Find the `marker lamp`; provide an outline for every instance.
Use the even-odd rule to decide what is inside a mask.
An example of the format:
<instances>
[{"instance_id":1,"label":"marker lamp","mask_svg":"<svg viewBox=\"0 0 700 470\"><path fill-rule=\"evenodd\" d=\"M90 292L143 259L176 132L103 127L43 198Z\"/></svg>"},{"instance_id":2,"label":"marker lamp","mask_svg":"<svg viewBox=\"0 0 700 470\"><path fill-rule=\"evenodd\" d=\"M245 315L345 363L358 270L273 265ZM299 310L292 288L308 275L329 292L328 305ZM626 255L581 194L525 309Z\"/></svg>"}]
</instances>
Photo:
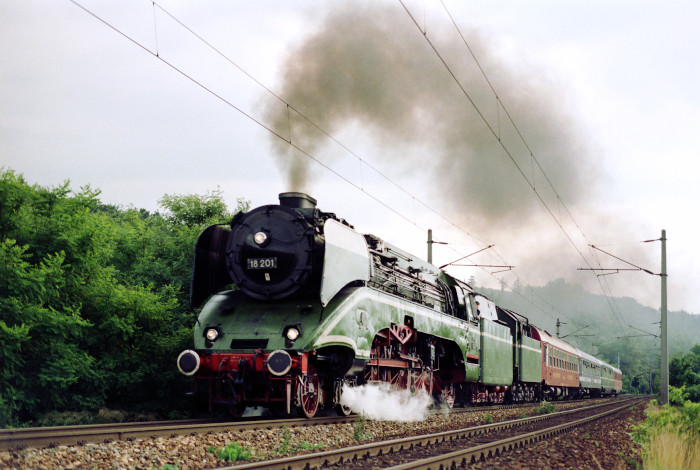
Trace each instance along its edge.
<instances>
[{"instance_id":1,"label":"marker lamp","mask_svg":"<svg viewBox=\"0 0 700 470\"><path fill-rule=\"evenodd\" d=\"M254 240L256 244L260 245L264 244L267 240L267 235L263 232L257 232L254 236Z\"/></svg>"},{"instance_id":2,"label":"marker lamp","mask_svg":"<svg viewBox=\"0 0 700 470\"><path fill-rule=\"evenodd\" d=\"M205 336L208 340L213 342L214 341L218 338L219 334L217 330L213 328L211 328L207 330L206 329Z\"/></svg>"},{"instance_id":3,"label":"marker lamp","mask_svg":"<svg viewBox=\"0 0 700 470\"><path fill-rule=\"evenodd\" d=\"M293 342L294 341L298 338L300 334L299 330L293 327L291 327L287 329L286 334L287 339L288 339Z\"/></svg>"}]
</instances>

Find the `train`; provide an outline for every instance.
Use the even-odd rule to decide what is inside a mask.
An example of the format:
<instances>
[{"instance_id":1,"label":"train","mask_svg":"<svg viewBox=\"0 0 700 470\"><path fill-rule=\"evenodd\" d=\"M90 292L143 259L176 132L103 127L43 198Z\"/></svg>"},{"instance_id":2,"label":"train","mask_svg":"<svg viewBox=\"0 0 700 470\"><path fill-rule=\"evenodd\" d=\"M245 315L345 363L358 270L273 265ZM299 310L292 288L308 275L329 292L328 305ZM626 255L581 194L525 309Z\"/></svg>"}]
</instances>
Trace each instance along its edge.
<instances>
[{"instance_id":1,"label":"train","mask_svg":"<svg viewBox=\"0 0 700 470\"><path fill-rule=\"evenodd\" d=\"M376 236L358 232L347 221L317 207L317 200L303 192L280 193L279 204L268 204L234 216L229 224L209 226L199 235L195 248L190 298L192 307L201 309L194 328L194 348L183 351L176 360L180 372L194 378L194 393L205 396L211 412L220 407L239 418L248 407L262 407L276 413L296 413L311 419L322 409L346 415L352 411L342 401L343 390L367 384L388 383L392 388L428 393L439 403L451 407L483 404L616 395L622 391L622 371L531 324L525 316L498 305L463 281Z\"/></svg>"}]
</instances>

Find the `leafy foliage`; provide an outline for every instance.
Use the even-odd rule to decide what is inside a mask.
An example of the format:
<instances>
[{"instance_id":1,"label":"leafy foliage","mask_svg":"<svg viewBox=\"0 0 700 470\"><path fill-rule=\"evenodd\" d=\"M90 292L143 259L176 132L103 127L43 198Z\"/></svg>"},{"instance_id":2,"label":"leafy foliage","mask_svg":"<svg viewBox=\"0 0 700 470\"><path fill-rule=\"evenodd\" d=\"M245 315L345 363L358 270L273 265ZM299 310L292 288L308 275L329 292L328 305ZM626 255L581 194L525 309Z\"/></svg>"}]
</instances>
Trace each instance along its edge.
<instances>
[{"instance_id":1,"label":"leafy foliage","mask_svg":"<svg viewBox=\"0 0 700 470\"><path fill-rule=\"evenodd\" d=\"M359 442L364 440L370 438L365 432L366 418L363 413L359 413L356 418L353 430L353 438Z\"/></svg>"},{"instance_id":2,"label":"leafy foliage","mask_svg":"<svg viewBox=\"0 0 700 470\"><path fill-rule=\"evenodd\" d=\"M550 414L555 412L556 410L555 405L550 402L546 401L543 400L540 405L534 412L536 414Z\"/></svg>"},{"instance_id":3,"label":"leafy foliage","mask_svg":"<svg viewBox=\"0 0 700 470\"><path fill-rule=\"evenodd\" d=\"M88 187L74 193L67 182L55 188L32 186L11 170L0 170L0 364L0 426L17 425L51 411L95 411L103 406L156 410L164 414L184 406L179 400L185 381L173 365L178 353L190 345L194 316L187 308L193 247L204 225L231 218L219 190L202 197L169 195L163 201L167 215L104 205L99 200L100 191ZM237 210L247 209L247 203L239 199ZM187 206L183 201L199 201Z\"/></svg>"},{"instance_id":4,"label":"leafy foliage","mask_svg":"<svg viewBox=\"0 0 700 470\"><path fill-rule=\"evenodd\" d=\"M252 455L250 449L240 445L238 442L234 442L218 448L211 446L206 450L211 453L215 454L219 460L228 461L236 461L249 459Z\"/></svg>"},{"instance_id":5,"label":"leafy foliage","mask_svg":"<svg viewBox=\"0 0 700 470\"><path fill-rule=\"evenodd\" d=\"M166 209L166 217L170 223L177 225L184 225L188 227L200 227L217 223L221 223L231 219L234 214L228 212L227 206L223 200L221 189L208 192L205 196L193 194L185 195L171 195L167 194L159 200L159 204ZM248 210L248 203L240 197L237 201L239 209Z\"/></svg>"},{"instance_id":6,"label":"leafy foliage","mask_svg":"<svg viewBox=\"0 0 700 470\"><path fill-rule=\"evenodd\" d=\"M684 400L685 391L671 386L669 392L669 398L670 404L661 406L654 401L645 412L646 420L633 428L632 440L642 445L643 449L644 468L682 469L695 468L700 460L700 404Z\"/></svg>"},{"instance_id":7,"label":"leafy foliage","mask_svg":"<svg viewBox=\"0 0 700 470\"><path fill-rule=\"evenodd\" d=\"M290 449L291 443L291 433L287 426L283 424L282 433L282 443L280 447L275 452L281 454L287 453Z\"/></svg>"},{"instance_id":8,"label":"leafy foliage","mask_svg":"<svg viewBox=\"0 0 700 470\"><path fill-rule=\"evenodd\" d=\"M669 362L669 385L676 387L684 394L683 398L700 404L700 344L694 346L688 354L680 354L673 356Z\"/></svg>"}]
</instances>

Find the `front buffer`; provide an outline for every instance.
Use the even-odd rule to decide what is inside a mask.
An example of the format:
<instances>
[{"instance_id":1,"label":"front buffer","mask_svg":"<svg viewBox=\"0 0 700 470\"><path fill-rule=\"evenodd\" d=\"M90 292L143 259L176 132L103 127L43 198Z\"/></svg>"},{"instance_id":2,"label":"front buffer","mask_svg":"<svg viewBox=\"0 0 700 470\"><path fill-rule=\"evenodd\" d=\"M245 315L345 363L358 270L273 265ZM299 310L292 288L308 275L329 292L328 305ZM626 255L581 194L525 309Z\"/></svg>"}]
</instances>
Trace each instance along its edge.
<instances>
[{"instance_id":1,"label":"front buffer","mask_svg":"<svg viewBox=\"0 0 700 470\"><path fill-rule=\"evenodd\" d=\"M309 343L316 339L318 322L322 306L311 298L272 302L252 300L240 291L225 291L212 297L202 310L195 328L195 349L183 351L177 361L178 367L183 374L196 377L196 389L208 396L210 412L216 407L225 407L235 417L240 417L248 406L262 406L279 413L297 410L305 416L313 417L321 405L335 406L347 414L339 405L343 382L342 378L352 365L353 353L343 348L309 348Z\"/></svg>"}]
</instances>

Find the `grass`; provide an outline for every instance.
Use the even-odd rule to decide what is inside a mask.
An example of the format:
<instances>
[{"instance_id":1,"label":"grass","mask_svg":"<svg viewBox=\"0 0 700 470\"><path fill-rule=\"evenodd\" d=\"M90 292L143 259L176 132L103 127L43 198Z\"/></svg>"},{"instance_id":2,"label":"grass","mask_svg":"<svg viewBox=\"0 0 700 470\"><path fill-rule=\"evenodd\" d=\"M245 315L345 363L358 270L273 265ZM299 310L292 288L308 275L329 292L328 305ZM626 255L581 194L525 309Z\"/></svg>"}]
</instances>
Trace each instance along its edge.
<instances>
[{"instance_id":1,"label":"grass","mask_svg":"<svg viewBox=\"0 0 700 470\"><path fill-rule=\"evenodd\" d=\"M293 450L306 450L304 451L319 449L323 448L326 446L323 444L310 444L305 441L303 441L296 446L295 446Z\"/></svg>"},{"instance_id":2,"label":"grass","mask_svg":"<svg viewBox=\"0 0 700 470\"><path fill-rule=\"evenodd\" d=\"M247 448L242 446L237 442L233 442L223 447L218 447L210 446L207 450L215 455L219 460L228 461L236 461L248 459L252 457L251 451Z\"/></svg>"},{"instance_id":3,"label":"grass","mask_svg":"<svg viewBox=\"0 0 700 470\"><path fill-rule=\"evenodd\" d=\"M365 431L366 417L361 413L359 413L356 418L354 429L353 436L356 441L360 442L367 439L372 439L372 435L366 433Z\"/></svg>"},{"instance_id":4,"label":"grass","mask_svg":"<svg viewBox=\"0 0 700 470\"><path fill-rule=\"evenodd\" d=\"M655 433L644 447L643 462L643 468L649 470L700 469L700 442L696 439L689 439L688 436L679 435L676 429L669 428Z\"/></svg>"},{"instance_id":5,"label":"grass","mask_svg":"<svg viewBox=\"0 0 700 470\"><path fill-rule=\"evenodd\" d=\"M282 433L283 441L281 445L277 450L276 453L281 454L285 454L290 450L291 438L291 433L287 426L283 424Z\"/></svg>"},{"instance_id":6,"label":"grass","mask_svg":"<svg viewBox=\"0 0 700 470\"><path fill-rule=\"evenodd\" d=\"M539 407L533 412L536 414L550 414L555 412L556 410L555 406L551 403L546 401L542 401Z\"/></svg>"},{"instance_id":7,"label":"grass","mask_svg":"<svg viewBox=\"0 0 700 470\"><path fill-rule=\"evenodd\" d=\"M652 402L645 412L646 420L642 423L633 427L632 439L642 445L643 469L648 470L700 470L700 404L685 401L683 388L677 389L670 386L669 395L669 400L672 404L660 406L656 401Z\"/></svg>"},{"instance_id":8,"label":"grass","mask_svg":"<svg viewBox=\"0 0 700 470\"><path fill-rule=\"evenodd\" d=\"M311 444L305 441L301 442L295 446L291 446L291 438L292 436L290 431L285 424L282 429L282 437L283 441L281 445L275 452L277 454L285 454L289 452L306 451L318 449L325 447L325 444Z\"/></svg>"}]
</instances>

